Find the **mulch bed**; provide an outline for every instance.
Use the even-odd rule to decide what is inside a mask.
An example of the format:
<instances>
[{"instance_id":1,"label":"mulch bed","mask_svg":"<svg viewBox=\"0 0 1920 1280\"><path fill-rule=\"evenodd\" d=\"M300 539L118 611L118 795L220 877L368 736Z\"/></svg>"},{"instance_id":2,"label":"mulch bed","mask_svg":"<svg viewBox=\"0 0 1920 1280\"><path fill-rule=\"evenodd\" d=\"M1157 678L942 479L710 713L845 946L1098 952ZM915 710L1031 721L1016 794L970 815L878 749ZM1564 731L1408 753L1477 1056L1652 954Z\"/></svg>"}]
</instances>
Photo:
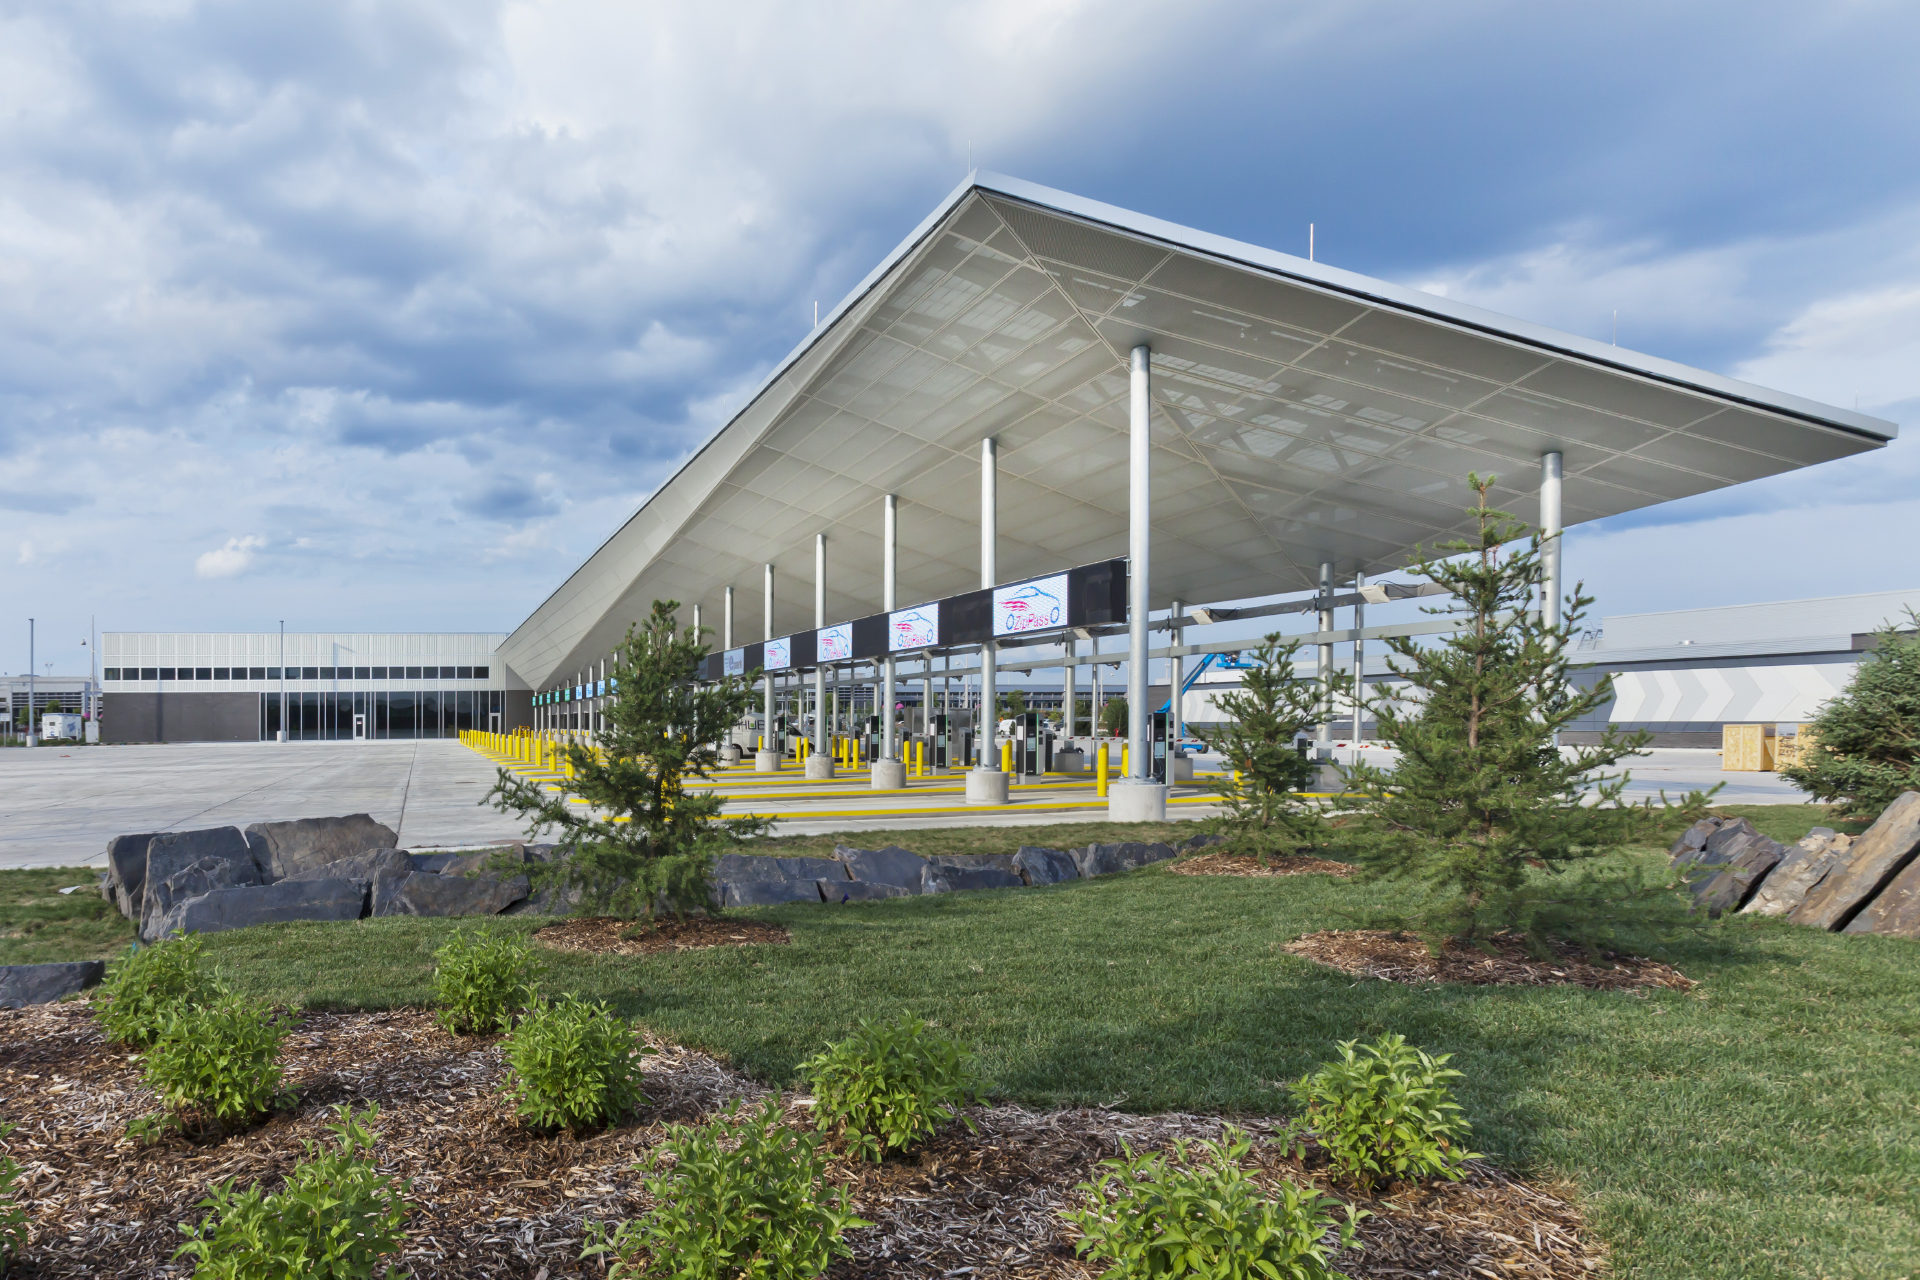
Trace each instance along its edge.
<instances>
[{"instance_id":1,"label":"mulch bed","mask_svg":"<svg viewBox=\"0 0 1920 1280\"><path fill-rule=\"evenodd\" d=\"M1431 954L1425 942L1411 935L1378 930L1334 930L1305 935L1283 949L1350 974L1409 984L1450 983L1481 985L1576 985L1598 990L1666 989L1684 991L1698 985L1668 964L1649 959L1604 951L1596 964L1582 948L1562 941L1551 946L1555 959L1543 960L1531 957L1520 937L1496 934L1488 940L1494 954L1448 939L1438 957Z\"/></svg>"},{"instance_id":2,"label":"mulch bed","mask_svg":"<svg viewBox=\"0 0 1920 1280\"><path fill-rule=\"evenodd\" d=\"M1186 875L1246 876L1250 877L1325 874L1337 877L1347 877L1354 874L1355 868L1349 864L1303 855L1270 857L1264 868L1253 855L1226 853L1211 853L1178 861L1170 867L1171 873Z\"/></svg>"},{"instance_id":3,"label":"mulch bed","mask_svg":"<svg viewBox=\"0 0 1920 1280\"><path fill-rule=\"evenodd\" d=\"M662 918L650 932L634 921L611 918L568 919L538 930L533 936L536 942L560 950L631 956L726 946L783 945L791 941L788 931L780 926L758 922L698 917Z\"/></svg>"},{"instance_id":4,"label":"mulch bed","mask_svg":"<svg viewBox=\"0 0 1920 1280\"><path fill-rule=\"evenodd\" d=\"M756 1101L770 1091L705 1055L652 1039L645 1070L650 1104L627 1125L601 1134L541 1136L521 1128L498 1089L504 1069L499 1041L448 1037L424 1011L304 1015L282 1054L298 1105L254 1130L202 1146L177 1137L143 1148L124 1137L127 1122L155 1108L130 1055L103 1042L84 1002L0 1013L0 1110L21 1124L1 1145L26 1167L21 1189L34 1229L19 1275L49 1277L159 1277L186 1273L169 1259L181 1241L175 1224L200 1217L196 1204L220 1178L277 1183L302 1154L302 1139L324 1139L330 1104L377 1102L380 1169L412 1180L407 1243L389 1274L422 1277L520 1277L543 1280L602 1275L599 1264L578 1261L585 1221L634 1217L649 1206L633 1165L673 1122L697 1122L736 1097ZM1137 1116L1095 1109L1040 1112L1002 1105L971 1109L978 1134L954 1125L907 1156L876 1166L838 1160L829 1175L848 1186L856 1212L876 1224L850 1236L857 1256L832 1268L836 1280L948 1276L1090 1279L1096 1271L1072 1257L1072 1232L1059 1216L1099 1160L1188 1138L1219 1137L1220 1118L1180 1114ZM1567 1201L1476 1161L1464 1181L1403 1188L1358 1204L1377 1213L1360 1225L1361 1250L1340 1254L1335 1265L1355 1277L1586 1277L1604 1258ZM1273 1137L1273 1121L1244 1120L1258 1141L1250 1166L1257 1179L1325 1182ZM806 1124L805 1099L784 1097L792 1123Z\"/></svg>"}]
</instances>

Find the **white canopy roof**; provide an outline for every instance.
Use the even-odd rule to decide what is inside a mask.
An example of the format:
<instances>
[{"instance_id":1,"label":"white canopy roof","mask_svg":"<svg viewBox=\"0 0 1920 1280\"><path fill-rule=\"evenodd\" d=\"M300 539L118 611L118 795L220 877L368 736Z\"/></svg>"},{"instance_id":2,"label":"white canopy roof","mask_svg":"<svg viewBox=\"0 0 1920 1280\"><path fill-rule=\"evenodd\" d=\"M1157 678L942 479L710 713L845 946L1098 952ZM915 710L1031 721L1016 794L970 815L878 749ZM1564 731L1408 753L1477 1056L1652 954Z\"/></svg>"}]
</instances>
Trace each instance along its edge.
<instances>
[{"instance_id":1,"label":"white canopy roof","mask_svg":"<svg viewBox=\"0 0 1920 1280\"><path fill-rule=\"evenodd\" d=\"M813 626L813 535L828 534L828 622L879 610L883 495L899 494L899 602L904 605L978 587L978 442L995 436L1000 454L998 566L1002 582L1126 553L1128 351L1143 341L1153 348L1153 600L1201 603L1311 589L1321 561L1372 575L1404 565L1415 547L1463 530L1467 472L1497 473L1496 502L1526 519L1536 517L1541 454L1564 453L1564 523L1574 524L1884 446L1895 425L997 175L975 172L845 299L714 436L504 642L501 656L536 688L563 681L605 655L656 597L703 604L706 624L718 628L724 586L736 586L736 644L762 638L762 565L776 564L775 635Z\"/></svg>"}]
</instances>

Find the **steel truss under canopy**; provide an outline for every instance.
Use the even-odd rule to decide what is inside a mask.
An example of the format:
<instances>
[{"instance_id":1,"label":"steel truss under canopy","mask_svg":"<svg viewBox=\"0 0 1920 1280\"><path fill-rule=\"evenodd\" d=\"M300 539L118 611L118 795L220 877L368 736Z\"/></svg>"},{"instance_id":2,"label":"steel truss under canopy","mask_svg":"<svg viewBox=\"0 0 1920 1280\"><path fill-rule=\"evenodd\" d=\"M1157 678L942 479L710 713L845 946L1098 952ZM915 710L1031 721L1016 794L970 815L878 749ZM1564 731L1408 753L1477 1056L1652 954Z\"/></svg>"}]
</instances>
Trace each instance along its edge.
<instances>
[{"instance_id":1,"label":"steel truss under canopy","mask_svg":"<svg viewBox=\"0 0 1920 1280\"><path fill-rule=\"evenodd\" d=\"M1419 546L1464 531L1468 472L1499 474L1494 501L1528 520L1537 517L1542 455L1562 453L1567 526L1881 447L1897 434L1893 424L1465 306L1455 302L993 174L972 174L791 354L746 404L503 644L502 657L537 689L603 658L657 597L702 605L704 622L718 626L724 588L740 587L734 644L814 626L814 535L827 534L826 619L860 618L882 608L882 501L898 494L899 598L934 599L979 587L980 441L998 442L998 581L1009 582L1125 553L1128 524L1129 351L1152 348L1152 603L1229 601L1313 589L1323 561L1342 579L1401 568ZM762 619L761 569L775 565L775 618Z\"/></svg>"}]
</instances>

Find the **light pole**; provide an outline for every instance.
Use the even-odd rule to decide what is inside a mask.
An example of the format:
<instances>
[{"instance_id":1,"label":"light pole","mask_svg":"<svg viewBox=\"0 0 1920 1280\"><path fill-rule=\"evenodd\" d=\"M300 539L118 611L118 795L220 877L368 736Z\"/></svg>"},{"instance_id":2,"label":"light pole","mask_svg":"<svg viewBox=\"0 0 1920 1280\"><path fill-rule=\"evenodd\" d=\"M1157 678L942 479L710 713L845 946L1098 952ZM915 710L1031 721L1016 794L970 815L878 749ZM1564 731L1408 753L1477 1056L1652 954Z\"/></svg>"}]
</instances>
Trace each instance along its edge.
<instances>
[{"instance_id":1,"label":"light pole","mask_svg":"<svg viewBox=\"0 0 1920 1280\"><path fill-rule=\"evenodd\" d=\"M285 659L284 620L280 620L279 652L280 672L280 707L278 741L283 743L288 741L287 721L286 672Z\"/></svg>"}]
</instances>

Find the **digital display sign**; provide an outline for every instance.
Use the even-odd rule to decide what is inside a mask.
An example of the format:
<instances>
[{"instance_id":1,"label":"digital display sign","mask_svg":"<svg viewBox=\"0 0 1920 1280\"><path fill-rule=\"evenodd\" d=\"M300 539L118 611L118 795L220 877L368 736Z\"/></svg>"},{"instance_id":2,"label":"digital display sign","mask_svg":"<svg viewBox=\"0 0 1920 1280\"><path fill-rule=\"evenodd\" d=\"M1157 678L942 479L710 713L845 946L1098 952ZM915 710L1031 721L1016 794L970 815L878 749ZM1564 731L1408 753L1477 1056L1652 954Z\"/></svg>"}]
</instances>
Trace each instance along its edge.
<instances>
[{"instance_id":1,"label":"digital display sign","mask_svg":"<svg viewBox=\"0 0 1920 1280\"><path fill-rule=\"evenodd\" d=\"M745 676L745 648L738 648L725 651L723 658L723 675L728 676Z\"/></svg>"},{"instance_id":2,"label":"digital display sign","mask_svg":"<svg viewBox=\"0 0 1920 1280\"><path fill-rule=\"evenodd\" d=\"M765 642L764 651L764 667L768 670L784 670L790 666L791 646L791 637L785 637Z\"/></svg>"},{"instance_id":3,"label":"digital display sign","mask_svg":"<svg viewBox=\"0 0 1920 1280\"><path fill-rule=\"evenodd\" d=\"M993 634L997 637L1061 628L1067 624L1068 577L1065 573L1024 583L993 589Z\"/></svg>"},{"instance_id":4,"label":"digital display sign","mask_svg":"<svg viewBox=\"0 0 1920 1280\"><path fill-rule=\"evenodd\" d=\"M891 613L889 617L889 650L895 652L936 647L939 642L939 604L935 602Z\"/></svg>"},{"instance_id":5,"label":"digital display sign","mask_svg":"<svg viewBox=\"0 0 1920 1280\"><path fill-rule=\"evenodd\" d=\"M851 622L820 629L817 633L817 661L823 664L851 660L853 656L853 628Z\"/></svg>"}]
</instances>

